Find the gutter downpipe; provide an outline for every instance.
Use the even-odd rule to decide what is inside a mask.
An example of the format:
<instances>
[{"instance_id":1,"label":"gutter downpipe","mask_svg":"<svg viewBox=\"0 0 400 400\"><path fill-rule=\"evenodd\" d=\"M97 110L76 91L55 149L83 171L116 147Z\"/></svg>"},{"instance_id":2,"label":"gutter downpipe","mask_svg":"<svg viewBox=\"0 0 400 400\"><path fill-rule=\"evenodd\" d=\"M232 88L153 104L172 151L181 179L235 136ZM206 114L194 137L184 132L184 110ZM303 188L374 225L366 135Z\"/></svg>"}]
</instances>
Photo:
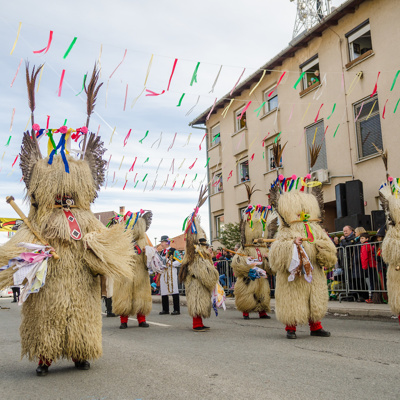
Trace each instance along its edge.
<instances>
[{"instance_id":1,"label":"gutter downpipe","mask_svg":"<svg viewBox=\"0 0 400 400\"><path fill-rule=\"evenodd\" d=\"M211 221L211 214L210 199L210 195L208 195L208 204L209 210L208 214L209 224L209 235L210 247L212 242L211 228L212 230ZM189 126L194 129L199 129L207 132L207 128L206 127L202 127L196 126L194 124ZM210 189L210 182L209 167L207 164L207 185ZM208 160L208 137L206 137L206 157Z\"/></svg>"}]
</instances>

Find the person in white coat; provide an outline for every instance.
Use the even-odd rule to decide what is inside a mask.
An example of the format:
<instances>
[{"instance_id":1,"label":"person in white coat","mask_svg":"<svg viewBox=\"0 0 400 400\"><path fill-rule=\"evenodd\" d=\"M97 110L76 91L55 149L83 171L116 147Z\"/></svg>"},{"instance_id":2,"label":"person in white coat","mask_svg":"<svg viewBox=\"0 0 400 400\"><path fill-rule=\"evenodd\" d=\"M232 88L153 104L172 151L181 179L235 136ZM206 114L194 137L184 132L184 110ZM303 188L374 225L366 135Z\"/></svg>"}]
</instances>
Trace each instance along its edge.
<instances>
[{"instance_id":1,"label":"person in white coat","mask_svg":"<svg viewBox=\"0 0 400 400\"><path fill-rule=\"evenodd\" d=\"M178 279L177 268L180 264L179 257L179 253L175 249L170 247L170 241L167 235L163 235L161 238L161 245L162 249L159 253L166 267L163 271L160 277L160 286L162 302L162 310L159 315L169 314L169 295L172 295L173 299L173 307L174 309L171 315L180 315L180 305L179 298Z\"/></svg>"}]
</instances>

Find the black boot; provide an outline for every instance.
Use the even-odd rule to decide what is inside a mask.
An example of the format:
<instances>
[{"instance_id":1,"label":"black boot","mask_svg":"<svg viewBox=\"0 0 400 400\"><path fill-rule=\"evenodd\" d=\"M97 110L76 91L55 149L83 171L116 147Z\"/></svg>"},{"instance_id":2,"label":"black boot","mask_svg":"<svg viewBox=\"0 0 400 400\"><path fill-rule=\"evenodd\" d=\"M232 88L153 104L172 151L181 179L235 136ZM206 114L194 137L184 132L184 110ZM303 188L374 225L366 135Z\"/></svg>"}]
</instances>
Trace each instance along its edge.
<instances>
[{"instance_id":1,"label":"black boot","mask_svg":"<svg viewBox=\"0 0 400 400\"><path fill-rule=\"evenodd\" d=\"M174 294L172 295L173 299L173 306L174 310L171 315L180 315L180 303L179 294Z\"/></svg>"},{"instance_id":2,"label":"black boot","mask_svg":"<svg viewBox=\"0 0 400 400\"><path fill-rule=\"evenodd\" d=\"M90 363L86 360L82 360L84 361L75 361L75 367L80 370L89 370L90 368Z\"/></svg>"},{"instance_id":3,"label":"black boot","mask_svg":"<svg viewBox=\"0 0 400 400\"><path fill-rule=\"evenodd\" d=\"M45 364L41 364L37 367L36 372L37 376L46 376L48 373L48 366Z\"/></svg>"},{"instance_id":4,"label":"black boot","mask_svg":"<svg viewBox=\"0 0 400 400\"><path fill-rule=\"evenodd\" d=\"M288 330L290 331L287 331L287 338L290 339L295 339L297 338L296 333L296 332L292 330Z\"/></svg>"},{"instance_id":5,"label":"black boot","mask_svg":"<svg viewBox=\"0 0 400 400\"><path fill-rule=\"evenodd\" d=\"M116 313L115 315L112 311L112 298L107 298L105 299L107 311L107 317L116 317Z\"/></svg>"},{"instance_id":6,"label":"black boot","mask_svg":"<svg viewBox=\"0 0 400 400\"><path fill-rule=\"evenodd\" d=\"M162 302L162 311L159 313L160 315L169 314L169 299L168 295L163 295L161 296Z\"/></svg>"}]
</instances>

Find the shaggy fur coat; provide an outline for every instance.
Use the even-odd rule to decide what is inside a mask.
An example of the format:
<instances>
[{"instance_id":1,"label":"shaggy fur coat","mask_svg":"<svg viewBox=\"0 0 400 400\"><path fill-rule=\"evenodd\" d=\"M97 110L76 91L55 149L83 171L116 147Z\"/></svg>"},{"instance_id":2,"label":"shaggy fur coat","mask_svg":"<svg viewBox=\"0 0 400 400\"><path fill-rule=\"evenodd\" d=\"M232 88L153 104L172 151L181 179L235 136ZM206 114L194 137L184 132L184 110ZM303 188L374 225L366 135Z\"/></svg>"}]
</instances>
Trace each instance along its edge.
<instances>
[{"instance_id":1,"label":"shaggy fur coat","mask_svg":"<svg viewBox=\"0 0 400 400\"><path fill-rule=\"evenodd\" d=\"M205 232L200 225L199 219L196 216L195 223L198 234L193 234L189 231L187 234L186 247L186 252L182 263L182 267L187 266L187 275L184 281L189 315L193 317L200 316L204 318L209 318L211 314L211 294L217 283L219 278L218 272L214 266L210 255L205 246L197 245L201 255L195 251L195 244L199 243L199 239L206 238Z\"/></svg>"},{"instance_id":2,"label":"shaggy fur coat","mask_svg":"<svg viewBox=\"0 0 400 400\"><path fill-rule=\"evenodd\" d=\"M380 192L381 201L388 218L387 225L387 231L382 244L382 255L383 259L388 266L387 277L387 284L389 303L391 309L396 315L400 315L400 270L396 270L396 267L400 266L400 200L393 195L388 187L384 187Z\"/></svg>"},{"instance_id":3,"label":"shaggy fur coat","mask_svg":"<svg viewBox=\"0 0 400 400\"><path fill-rule=\"evenodd\" d=\"M152 305L151 289L147 263L147 258L145 254L145 247L148 243L146 237L146 221L140 216L133 229L129 231L142 251L140 255L134 254L134 262L132 270L132 279L122 278L115 280L114 285L113 310L116 314L125 316L141 314L146 316L151 313Z\"/></svg>"},{"instance_id":4,"label":"shaggy fur coat","mask_svg":"<svg viewBox=\"0 0 400 400\"><path fill-rule=\"evenodd\" d=\"M29 296L22 306L22 320L20 328L22 356L26 356L31 360L38 358L53 360L60 358L72 358L78 360L96 359L102 355L102 323L100 289L100 275L115 277L132 275L133 251L129 235L123 232L123 227L118 225L110 229L105 228L90 210L90 204L96 196L96 183L93 176L101 171L93 171L86 160L80 160L67 156L70 170L69 174L65 172L63 162L60 155L55 155L52 166L48 164L48 158L33 161L28 175L25 169L24 177L27 188L27 197L31 203L29 219L34 228L55 249L60 259L49 258L46 282L39 292ZM4 265L12 258L27 250L16 245L21 242L35 243L39 242L24 224L7 243L0 247L0 264ZM73 240L70 236L69 227L62 208L53 208L56 196L71 195L76 207L70 208L82 230L82 240ZM0 273L0 288L12 285L12 268Z\"/></svg>"},{"instance_id":5,"label":"shaggy fur coat","mask_svg":"<svg viewBox=\"0 0 400 400\"><path fill-rule=\"evenodd\" d=\"M310 321L315 322L320 321L327 312L328 294L327 282L324 271L324 266L333 266L336 262L336 248L330 239L322 229L319 222L308 222L315 236L315 243L303 242L303 246L314 269L312 273L312 282L308 283L303 276L296 278L293 282L288 282L289 268L293 253L293 244L295 237L305 237L303 222L291 222L298 220L302 211L310 215L310 219L319 219L322 215L315 195L301 192L290 192L280 196L277 207L279 215L280 225L276 239L270 248L269 257L270 267L276 274L276 287L275 291L277 319L286 325L306 324Z\"/></svg>"}]
</instances>

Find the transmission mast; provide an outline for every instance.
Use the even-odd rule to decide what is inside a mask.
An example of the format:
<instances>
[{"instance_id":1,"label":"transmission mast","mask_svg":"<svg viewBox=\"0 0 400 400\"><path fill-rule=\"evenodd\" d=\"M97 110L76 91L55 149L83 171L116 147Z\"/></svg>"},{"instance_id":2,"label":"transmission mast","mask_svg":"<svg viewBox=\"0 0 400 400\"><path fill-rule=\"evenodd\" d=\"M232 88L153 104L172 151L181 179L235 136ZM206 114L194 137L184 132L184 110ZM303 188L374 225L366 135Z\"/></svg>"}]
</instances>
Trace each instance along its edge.
<instances>
[{"instance_id":1,"label":"transmission mast","mask_svg":"<svg viewBox=\"0 0 400 400\"><path fill-rule=\"evenodd\" d=\"M289 0L292 2L297 2L297 11L293 34L292 38L294 38L304 31L307 31L320 22L325 17L331 12L330 7L330 0Z\"/></svg>"}]
</instances>

